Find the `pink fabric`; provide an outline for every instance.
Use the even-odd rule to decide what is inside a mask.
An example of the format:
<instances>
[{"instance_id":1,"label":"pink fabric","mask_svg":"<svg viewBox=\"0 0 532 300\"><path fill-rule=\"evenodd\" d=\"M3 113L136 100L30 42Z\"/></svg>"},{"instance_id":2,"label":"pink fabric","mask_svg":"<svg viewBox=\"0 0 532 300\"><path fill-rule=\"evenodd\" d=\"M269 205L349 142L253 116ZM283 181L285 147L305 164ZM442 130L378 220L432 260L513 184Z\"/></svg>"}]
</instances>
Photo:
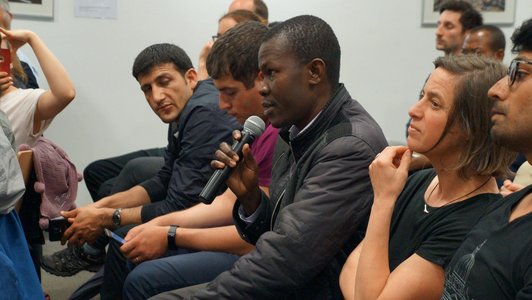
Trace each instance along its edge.
<instances>
[{"instance_id":1,"label":"pink fabric","mask_svg":"<svg viewBox=\"0 0 532 300\"><path fill-rule=\"evenodd\" d=\"M82 175L76 171L76 167L70 160L64 150L51 141L43 137L39 137L32 148L25 144L20 146L18 150L24 150L31 149L33 153L34 168L36 175L36 181L34 185L35 191L41 195L42 199L40 208L41 216L39 223L42 229L47 229L49 219L59 216L60 211L66 211L75 208L75 203L78 182L82 180Z\"/></svg>"},{"instance_id":2,"label":"pink fabric","mask_svg":"<svg viewBox=\"0 0 532 300\"><path fill-rule=\"evenodd\" d=\"M269 187L271 180L271 174L272 162L273 154L278 135L278 129L274 128L269 123L264 132L255 140L251 146L251 151L256 162L257 162L259 169L259 185L262 186Z\"/></svg>"}]
</instances>

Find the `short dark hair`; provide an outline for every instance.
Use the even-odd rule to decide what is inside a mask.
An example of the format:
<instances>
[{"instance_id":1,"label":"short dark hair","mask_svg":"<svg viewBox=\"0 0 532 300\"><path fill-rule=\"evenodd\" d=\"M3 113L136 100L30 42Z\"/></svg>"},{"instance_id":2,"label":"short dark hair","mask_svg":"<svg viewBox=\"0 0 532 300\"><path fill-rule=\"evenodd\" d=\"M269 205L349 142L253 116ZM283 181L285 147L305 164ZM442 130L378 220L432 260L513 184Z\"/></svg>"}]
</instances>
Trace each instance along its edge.
<instances>
[{"instance_id":1,"label":"short dark hair","mask_svg":"<svg viewBox=\"0 0 532 300\"><path fill-rule=\"evenodd\" d=\"M176 70L184 76L187 71L194 67L189 57L183 49L178 46L167 43L162 43L160 44L156 44L149 46L140 52L135 59L132 70L132 75L138 80L139 76L147 74L156 66L167 63L171 63L175 66Z\"/></svg>"},{"instance_id":2,"label":"short dark hair","mask_svg":"<svg viewBox=\"0 0 532 300\"><path fill-rule=\"evenodd\" d=\"M509 174L509 166L515 157L513 152L495 143L490 135L491 123L490 119L493 100L488 95L488 91L495 83L506 75L506 68L498 61L492 58L475 55L464 55L460 56L447 56L437 58L434 63L436 68L441 68L458 77L458 81L455 86L455 101L449 113L448 120L440 141L443 139L453 125L457 124L461 130L466 136L464 141L465 149L460 153L457 164L450 167L457 170L462 177L467 177L473 174L496 176L505 176Z\"/></svg>"},{"instance_id":3,"label":"short dark hair","mask_svg":"<svg viewBox=\"0 0 532 300\"><path fill-rule=\"evenodd\" d=\"M258 54L260 46L268 30L266 26L258 22L252 21L247 21L238 24L234 27L230 29L216 41L210 51L206 61L207 71L214 80L230 74L235 80L242 82L247 89L254 87L254 82L258 75L259 68L258 63Z\"/></svg>"},{"instance_id":4,"label":"short dark hair","mask_svg":"<svg viewBox=\"0 0 532 300\"><path fill-rule=\"evenodd\" d=\"M500 28L496 26L492 25L482 25L480 26L475 27L470 31L470 35L477 32L484 31L489 33L489 42L488 44L491 50L495 52L496 51L500 49L505 50L506 42L504 34Z\"/></svg>"},{"instance_id":5,"label":"short dark hair","mask_svg":"<svg viewBox=\"0 0 532 300\"><path fill-rule=\"evenodd\" d=\"M532 51L532 18L524 21L520 27L516 29L512 35L511 39L513 43L512 52L517 53L523 51Z\"/></svg>"},{"instance_id":6,"label":"short dark hair","mask_svg":"<svg viewBox=\"0 0 532 300\"><path fill-rule=\"evenodd\" d=\"M476 10L473 7L470 3L462 0L450 0L441 4L439 11L440 14L444 12L445 10L449 10L455 12L462 13L459 20L462 25L463 31L469 30L475 27L479 26L483 24L483 19L481 14Z\"/></svg>"},{"instance_id":7,"label":"short dark hair","mask_svg":"<svg viewBox=\"0 0 532 300\"><path fill-rule=\"evenodd\" d=\"M254 21L259 22L266 25L267 24L267 20L255 13L247 10L236 10L228 12L221 17L220 16L219 22L224 19L229 18L233 19L237 24L242 22L249 21Z\"/></svg>"},{"instance_id":8,"label":"short dark hair","mask_svg":"<svg viewBox=\"0 0 532 300\"><path fill-rule=\"evenodd\" d=\"M268 8L264 1L260 0L255 0L253 1L254 5L254 13L255 13L262 18L263 18L267 23L269 15Z\"/></svg>"},{"instance_id":9,"label":"short dark hair","mask_svg":"<svg viewBox=\"0 0 532 300\"><path fill-rule=\"evenodd\" d=\"M307 15L303 15L289 19L274 26L270 29L265 39L267 41L271 39L280 37L286 39L286 45L302 64L306 64L316 58L320 58L325 62L327 75L329 81L333 90L335 90L339 80L341 51L339 43L335 34L331 27L323 20L315 16Z\"/></svg>"}]
</instances>

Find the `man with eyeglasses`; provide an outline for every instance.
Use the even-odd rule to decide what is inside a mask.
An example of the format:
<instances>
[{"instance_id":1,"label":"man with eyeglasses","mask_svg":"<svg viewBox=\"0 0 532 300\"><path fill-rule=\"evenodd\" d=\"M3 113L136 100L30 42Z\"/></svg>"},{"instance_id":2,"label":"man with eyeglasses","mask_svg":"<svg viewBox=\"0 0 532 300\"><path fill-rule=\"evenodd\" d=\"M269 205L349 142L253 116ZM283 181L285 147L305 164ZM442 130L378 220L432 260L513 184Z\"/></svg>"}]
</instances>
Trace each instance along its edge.
<instances>
[{"instance_id":1,"label":"man with eyeglasses","mask_svg":"<svg viewBox=\"0 0 532 300\"><path fill-rule=\"evenodd\" d=\"M532 236L529 231L532 226L532 185L530 185L493 204L485 216L470 233L452 259L446 272L445 290L442 299L532 299ZM528 19L512 34L513 51L518 53L517 57L511 62L508 75L495 84L489 91L489 95L495 99L492 111L492 124L491 135L493 139L511 149L525 154L529 163L532 161L532 19Z\"/></svg>"}]
</instances>

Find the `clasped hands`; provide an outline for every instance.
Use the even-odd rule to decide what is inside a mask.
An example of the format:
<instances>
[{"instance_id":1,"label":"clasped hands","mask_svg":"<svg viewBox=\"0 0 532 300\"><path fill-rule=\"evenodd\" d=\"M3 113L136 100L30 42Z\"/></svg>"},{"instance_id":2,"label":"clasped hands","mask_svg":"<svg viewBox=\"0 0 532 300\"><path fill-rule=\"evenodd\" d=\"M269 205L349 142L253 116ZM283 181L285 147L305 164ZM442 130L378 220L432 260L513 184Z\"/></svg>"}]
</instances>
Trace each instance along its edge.
<instances>
[{"instance_id":1,"label":"clasped hands","mask_svg":"<svg viewBox=\"0 0 532 300\"><path fill-rule=\"evenodd\" d=\"M67 218L71 225L64 233L60 243L63 244L68 243L69 246L83 245L86 242L91 243L95 241L99 236L103 234L103 229L110 226L112 223L109 216L115 211L111 208L102 208L97 206L97 203L67 211L62 211L61 214L63 217Z\"/></svg>"}]
</instances>

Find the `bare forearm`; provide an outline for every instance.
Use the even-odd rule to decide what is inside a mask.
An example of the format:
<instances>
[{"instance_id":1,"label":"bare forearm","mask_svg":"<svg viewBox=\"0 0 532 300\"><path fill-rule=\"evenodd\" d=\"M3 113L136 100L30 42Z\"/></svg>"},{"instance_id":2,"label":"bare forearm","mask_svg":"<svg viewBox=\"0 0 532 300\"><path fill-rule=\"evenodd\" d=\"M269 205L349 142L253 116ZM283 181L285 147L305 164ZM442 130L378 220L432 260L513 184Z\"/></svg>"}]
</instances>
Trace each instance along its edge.
<instances>
[{"instance_id":1,"label":"bare forearm","mask_svg":"<svg viewBox=\"0 0 532 300\"><path fill-rule=\"evenodd\" d=\"M390 274L389 263L389 233L391 217L393 211L393 207L380 207L374 203L372 208L367 231L361 251L356 274L355 287L355 299L377 299L383 290Z\"/></svg>"},{"instance_id":2,"label":"bare forearm","mask_svg":"<svg viewBox=\"0 0 532 300\"><path fill-rule=\"evenodd\" d=\"M233 224L232 217L232 209L236 200L236 197L228 188L224 193L214 199L213 203L209 205L201 203L187 209L170 213L159 217L149 222L160 226L177 225L186 228L202 228L224 226Z\"/></svg>"},{"instance_id":3,"label":"bare forearm","mask_svg":"<svg viewBox=\"0 0 532 300\"><path fill-rule=\"evenodd\" d=\"M141 214L142 206L137 206L139 207L127 208L122 210L121 215L121 226L132 224L138 224L142 223Z\"/></svg>"},{"instance_id":4,"label":"bare forearm","mask_svg":"<svg viewBox=\"0 0 532 300\"><path fill-rule=\"evenodd\" d=\"M147 204L151 202L149 196L147 192L142 186L136 186L128 190L104 198L93 204L98 207L117 208L128 208L140 206Z\"/></svg>"},{"instance_id":5,"label":"bare forearm","mask_svg":"<svg viewBox=\"0 0 532 300\"><path fill-rule=\"evenodd\" d=\"M176 245L183 248L195 249L202 251L217 251L226 252L238 255L243 255L255 248L241 239L235 227L236 226L225 226L221 227L201 229L179 228L176 232Z\"/></svg>"}]
</instances>

